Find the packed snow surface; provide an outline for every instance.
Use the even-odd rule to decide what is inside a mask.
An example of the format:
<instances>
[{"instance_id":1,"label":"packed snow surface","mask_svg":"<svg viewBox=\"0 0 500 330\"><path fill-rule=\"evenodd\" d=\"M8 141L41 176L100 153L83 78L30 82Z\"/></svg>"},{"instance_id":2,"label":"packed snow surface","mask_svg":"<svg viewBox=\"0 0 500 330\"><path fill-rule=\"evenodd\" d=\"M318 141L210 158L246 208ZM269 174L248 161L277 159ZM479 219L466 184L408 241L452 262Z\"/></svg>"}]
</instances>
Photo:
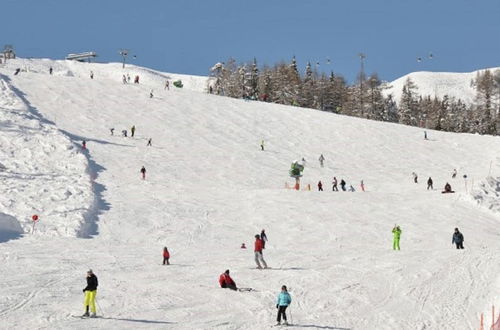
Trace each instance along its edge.
<instances>
[{"instance_id":1,"label":"packed snow surface","mask_svg":"<svg viewBox=\"0 0 500 330\"><path fill-rule=\"evenodd\" d=\"M313 110L225 98L204 93L205 79L182 77L185 88L164 90L165 79L177 80L172 75L127 65L124 71L119 64L93 64L62 61L18 59L0 68L0 260L1 264L0 329L263 329L275 323L276 298L282 284L287 285L293 300L288 312L290 321L299 328L344 329L476 329L480 313L499 297L500 281L499 161L500 139L496 137L428 131L429 140L424 140L422 129L347 117ZM91 267L99 278L97 320L72 317L83 313L85 273ZM312 191L284 189L292 160L306 158L302 187L311 184ZM253 236L265 228L269 240L263 254L271 269L257 270L253 260ZM254 292L235 292L217 287L218 275L228 268L239 287L252 287ZM332 177L345 179L357 192L331 192ZM451 242L454 227L459 227L465 237L465 250L456 250ZM396 223L402 227L401 251L392 251L392 228ZM123 84L121 78L125 74L140 75L140 84ZM161 266L164 245L171 251L171 266ZM440 194L447 181L457 193ZM141 165L147 167L146 181L139 178ZM434 190L426 190L427 177L434 179ZM31 215L40 216L33 233ZM323 181L325 192L316 191L317 181ZM414 184L410 173L417 172L420 183ZM324 168L317 161L321 153L326 159ZM136 136L130 137L130 126L136 125ZM453 168L458 170L457 178L451 179ZM121 130L128 130L129 137L121 137ZM359 191L363 179L367 192ZM23 68L17 76L13 74L16 67ZM263 138L265 151L258 146Z\"/></svg>"}]
</instances>

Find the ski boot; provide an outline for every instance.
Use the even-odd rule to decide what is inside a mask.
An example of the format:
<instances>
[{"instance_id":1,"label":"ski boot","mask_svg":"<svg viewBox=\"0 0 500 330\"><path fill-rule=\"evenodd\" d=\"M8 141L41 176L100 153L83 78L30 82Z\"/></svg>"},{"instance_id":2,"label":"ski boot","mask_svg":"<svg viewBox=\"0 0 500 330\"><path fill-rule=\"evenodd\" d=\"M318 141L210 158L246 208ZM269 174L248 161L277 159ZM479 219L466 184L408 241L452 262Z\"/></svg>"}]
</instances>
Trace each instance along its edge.
<instances>
[{"instance_id":1,"label":"ski boot","mask_svg":"<svg viewBox=\"0 0 500 330\"><path fill-rule=\"evenodd\" d=\"M90 318L96 318L97 317L95 312L93 312L92 314L91 312Z\"/></svg>"}]
</instances>

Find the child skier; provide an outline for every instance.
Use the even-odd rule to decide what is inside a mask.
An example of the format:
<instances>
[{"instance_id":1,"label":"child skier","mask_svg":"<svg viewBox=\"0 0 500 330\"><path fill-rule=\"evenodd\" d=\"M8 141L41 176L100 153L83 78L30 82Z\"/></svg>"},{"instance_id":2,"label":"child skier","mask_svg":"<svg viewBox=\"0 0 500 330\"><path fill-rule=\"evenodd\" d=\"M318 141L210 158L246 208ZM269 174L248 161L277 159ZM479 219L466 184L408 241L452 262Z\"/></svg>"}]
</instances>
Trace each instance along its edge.
<instances>
[{"instance_id":1,"label":"child skier","mask_svg":"<svg viewBox=\"0 0 500 330\"><path fill-rule=\"evenodd\" d=\"M237 290L237 287L234 281L230 276L229 274L229 270L227 270L219 276L219 283L222 289L223 288L228 288L232 290Z\"/></svg>"},{"instance_id":2,"label":"child skier","mask_svg":"<svg viewBox=\"0 0 500 330\"><path fill-rule=\"evenodd\" d=\"M263 246L263 242L259 235L255 235L256 240L255 241L254 248L255 260L258 269L262 269L261 263L263 264L264 268L267 268L267 265L264 259L263 258L263 252L262 254Z\"/></svg>"},{"instance_id":3,"label":"child skier","mask_svg":"<svg viewBox=\"0 0 500 330\"><path fill-rule=\"evenodd\" d=\"M140 171L142 175L142 179L145 180L146 174L146 170L144 166L143 165Z\"/></svg>"},{"instance_id":4,"label":"child skier","mask_svg":"<svg viewBox=\"0 0 500 330\"><path fill-rule=\"evenodd\" d=\"M320 180L317 185L318 187L318 191L323 191L322 184L322 183Z\"/></svg>"},{"instance_id":5,"label":"child skier","mask_svg":"<svg viewBox=\"0 0 500 330\"><path fill-rule=\"evenodd\" d=\"M319 158L320 166L323 167L324 167L324 161L325 159L322 153Z\"/></svg>"},{"instance_id":6,"label":"child skier","mask_svg":"<svg viewBox=\"0 0 500 330\"><path fill-rule=\"evenodd\" d=\"M163 264L164 266L166 262L167 265L170 265L169 262L170 255L168 250L167 247L164 247L163 252Z\"/></svg>"},{"instance_id":7,"label":"child skier","mask_svg":"<svg viewBox=\"0 0 500 330\"><path fill-rule=\"evenodd\" d=\"M262 248L265 249L265 245L267 241L268 241L267 236L265 232L265 229L262 229L260 236L262 241Z\"/></svg>"},{"instance_id":8,"label":"child skier","mask_svg":"<svg viewBox=\"0 0 500 330\"><path fill-rule=\"evenodd\" d=\"M291 301L291 297L287 290L287 289L286 285L282 285L281 291L279 295L278 295L276 307L278 309L277 320L277 325L281 325L281 317L283 317L284 323L284 325L288 325L286 314L286 310L289 305L290 305Z\"/></svg>"},{"instance_id":9,"label":"child skier","mask_svg":"<svg viewBox=\"0 0 500 330\"><path fill-rule=\"evenodd\" d=\"M427 181L427 190L431 189L432 191L433 189L433 181L431 177L429 177L429 179Z\"/></svg>"},{"instance_id":10,"label":"child skier","mask_svg":"<svg viewBox=\"0 0 500 330\"><path fill-rule=\"evenodd\" d=\"M87 281L87 286L83 290L85 297L84 302L85 312L82 317L96 317L96 311L95 300L98 283L98 280L92 270L88 270L86 279ZM93 314L89 315L89 306L92 313Z\"/></svg>"},{"instance_id":11,"label":"child skier","mask_svg":"<svg viewBox=\"0 0 500 330\"><path fill-rule=\"evenodd\" d=\"M399 246L401 233L402 232L399 226L396 225L393 229L392 231L393 235L393 250L400 250L400 244Z\"/></svg>"}]
</instances>

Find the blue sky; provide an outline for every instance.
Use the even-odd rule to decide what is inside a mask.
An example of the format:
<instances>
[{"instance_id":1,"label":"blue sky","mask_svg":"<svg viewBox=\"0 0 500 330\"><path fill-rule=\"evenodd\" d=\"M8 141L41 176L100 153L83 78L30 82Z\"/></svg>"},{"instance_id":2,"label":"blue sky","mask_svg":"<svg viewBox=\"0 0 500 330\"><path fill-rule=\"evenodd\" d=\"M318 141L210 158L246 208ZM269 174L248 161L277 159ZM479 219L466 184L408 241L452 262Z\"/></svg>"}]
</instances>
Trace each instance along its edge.
<instances>
[{"instance_id":1,"label":"blue sky","mask_svg":"<svg viewBox=\"0 0 500 330\"><path fill-rule=\"evenodd\" d=\"M338 72L352 82L359 70L358 53L363 52L367 56L365 65L367 73L377 72L382 79L392 80L412 71L446 71L465 72L487 67L500 67L500 0L300 0L119 0L1 0L1 21L0 46L12 43L20 57L45 57L61 59L68 53L93 50L99 54L99 61L120 61L118 49L127 48L138 57L132 63L170 72L205 75L213 64L231 57L240 62L249 61L256 57L259 64L271 65L282 60L289 61L294 54L302 70L308 61L320 63L319 70ZM430 52L434 55L432 60L427 57ZM331 64L327 64L326 58L331 58Z\"/></svg>"}]
</instances>

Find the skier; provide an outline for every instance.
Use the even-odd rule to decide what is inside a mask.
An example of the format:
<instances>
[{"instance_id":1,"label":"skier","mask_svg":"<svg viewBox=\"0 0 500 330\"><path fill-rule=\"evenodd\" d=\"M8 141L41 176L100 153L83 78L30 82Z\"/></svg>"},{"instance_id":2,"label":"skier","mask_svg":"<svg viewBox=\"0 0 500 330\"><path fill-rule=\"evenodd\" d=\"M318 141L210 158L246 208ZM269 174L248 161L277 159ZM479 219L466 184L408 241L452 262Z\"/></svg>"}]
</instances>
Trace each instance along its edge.
<instances>
[{"instance_id":1,"label":"skier","mask_svg":"<svg viewBox=\"0 0 500 330\"><path fill-rule=\"evenodd\" d=\"M113 136L114 135L114 131L115 129L114 128L110 128L111 135Z\"/></svg>"},{"instance_id":2,"label":"skier","mask_svg":"<svg viewBox=\"0 0 500 330\"><path fill-rule=\"evenodd\" d=\"M96 311L95 300L98 283L98 279L97 278L91 269L87 271L87 276L86 278L87 282L87 286L83 290L85 297L84 301L85 313L81 316L86 317L96 317ZM92 313L93 314L89 315L89 306Z\"/></svg>"},{"instance_id":3,"label":"skier","mask_svg":"<svg viewBox=\"0 0 500 330\"><path fill-rule=\"evenodd\" d=\"M277 320L277 325L281 325L281 317L283 317L284 323L284 325L288 325L286 314L286 310L289 305L290 305L291 301L291 297L287 290L287 289L286 285L282 285L281 291L279 295L278 295L276 307L278 309Z\"/></svg>"},{"instance_id":4,"label":"skier","mask_svg":"<svg viewBox=\"0 0 500 330\"><path fill-rule=\"evenodd\" d=\"M163 252L163 264L164 266L166 262L167 265L170 265L169 261L170 255L170 254L167 247L164 247Z\"/></svg>"},{"instance_id":5,"label":"skier","mask_svg":"<svg viewBox=\"0 0 500 330\"><path fill-rule=\"evenodd\" d=\"M318 191L323 191L322 183L320 180L317 185L318 187Z\"/></svg>"},{"instance_id":6,"label":"skier","mask_svg":"<svg viewBox=\"0 0 500 330\"><path fill-rule=\"evenodd\" d=\"M149 138L148 141L147 146L152 146L152 138Z\"/></svg>"},{"instance_id":7,"label":"skier","mask_svg":"<svg viewBox=\"0 0 500 330\"><path fill-rule=\"evenodd\" d=\"M260 146L261 147L261 151L264 151L264 140L262 140Z\"/></svg>"},{"instance_id":8,"label":"skier","mask_svg":"<svg viewBox=\"0 0 500 330\"><path fill-rule=\"evenodd\" d=\"M399 246L401 233L402 232L399 226L395 225L396 226L392 229L393 237L393 250L400 250L400 244Z\"/></svg>"},{"instance_id":9,"label":"skier","mask_svg":"<svg viewBox=\"0 0 500 330\"><path fill-rule=\"evenodd\" d=\"M145 180L146 174L146 170L144 166L143 165L140 171L142 175L142 179Z\"/></svg>"},{"instance_id":10,"label":"skier","mask_svg":"<svg viewBox=\"0 0 500 330\"><path fill-rule=\"evenodd\" d=\"M349 191L350 192L355 192L355 190L353 186L351 185L350 184Z\"/></svg>"},{"instance_id":11,"label":"skier","mask_svg":"<svg viewBox=\"0 0 500 330\"><path fill-rule=\"evenodd\" d=\"M136 75L134 81L135 84L139 84L139 75Z\"/></svg>"},{"instance_id":12,"label":"skier","mask_svg":"<svg viewBox=\"0 0 500 330\"><path fill-rule=\"evenodd\" d=\"M332 191L338 191L338 182L336 178L337 177L334 177L332 183Z\"/></svg>"},{"instance_id":13,"label":"skier","mask_svg":"<svg viewBox=\"0 0 500 330\"><path fill-rule=\"evenodd\" d=\"M427 190L431 189L432 191L433 189L433 181L431 177L429 177L429 179L427 181Z\"/></svg>"},{"instance_id":14,"label":"skier","mask_svg":"<svg viewBox=\"0 0 500 330\"><path fill-rule=\"evenodd\" d=\"M418 175L414 172L412 172L413 180L414 178L414 183L418 183Z\"/></svg>"},{"instance_id":15,"label":"skier","mask_svg":"<svg viewBox=\"0 0 500 330\"><path fill-rule=\"evenodd\" d=\"M153 96L153 90L150 90L150 95L149 93L150 98L153 98L154 94Z\"/></svg>"},{"instance_id":16,"label":"skier","mask_svg":"<svg viewBox=\"0 0 500 330\"><path fill-rule=\"evenodd\" d=\"M49 69L49 73L51 76L53 72L53 68L51 66Z\"/></svg>"},{"instance_id":17,"label":"skier","mask_svg":"<svg viewBox=\"0 0 500 330\"><path fill-rule=\"evenodd\" d=\"M254 246L255 261L258 269L262 269L261 263L261 261L265 269L266 267L267 269L267 265L264 259L263 260L263 255L262 251L263 247L263 242L259 235L257 234L256 233L255 238L256 238Z\"/></svg>"},{"instance_id":18,"label":"skier","mask_svg":"<svg viewBox=\"0 0 500 330\"><path fill-rule=\"evenodd\" d=\"M93 71L90 71L90 78L93 79L94 78L94 74Z\"/></svg>"},{"instance_id":19,"label":"skier","mask_svg":"<svg viewBox=\"0 0 500 330\"><path fill-rule=\"evenodd\" d=\"M84 139L82 142L82 150L86 150L86 142Z\"/></svg>"},{"instance_id":20,"label":"skier","mask_svg":"<svg viewBox=\"0 0 500 330\"><path fill-rule=\"evenodd\" d=\"M454 192L451 187L451 185L447 182L444 187L444 191L441 192L443 193L454 193Z\"/></svg>"},{"instance_id":21,"label":"skier","mask_svg":"<svg viewBox=\"0 0 500 330\"><path fill-rule=\"evenodd\" d=\"M322 153L319 158L320 166L323 167L324 167L324 161L325 159Z\"/></svg>"},{"instance_id":22,"label":"skier","mask_svg":"<svg viewBox=\"0 0 500 330\"><path fill-rule=\"evenodd\" d=\"M21 69L20 68L16 68L15 73L14 71L14 75L18 75L20 73Z\"/></svg>"},{"instance_id":23,"label":"skier","mask_svg":"<svg viewBox=\"0 0 500 330\"><path fill-rule=\"evenodd\" d=\"M164 89L169 90L169 80L166 80L165 86Z\"/></svg>"},{"instance_id":24,"label":"skier","mask_svg":"<svg viewBox=\"0 0 500 330\"><path fill-rule=\"evenodd\" d=\"M127 137L127 130L122 130L122 135L123 137Z\"/></svg>"},{"instance_id":25,"label":"skier","mask_svg":"<svg viewBox=\"0 0 500 330\"><path fill-rule=\"evenodd\" d=\"M456 168L455 170L454 168L452 175L453 180L455 177L456 179L457 172Z\"/></svg>"},{"instance_id":26,"label":"skier","mask_svg":"<svg viewBox=\"0 0 500 330\"><path fill-rule=\"evenodd\" d=\"M123 84L127 84L127 79L125 75L124 76L123 74L122 79Z\"/></svg>"},{"instance_id":27,"label":"skier","mask_svg":"<svg viewBox=\"0 0 500 330\"><path fill-rule=\"evenodd\" d=\"M267 241L268 241L267 236L265 232L265 229L262 229L260 236L262 241L262 248L265 249L265 245Z\"/></svg>"},{"instance_id":28,"label":"skier","mask_svg":"<svg viewBox=\"0 0 500 330\"><path fill-rule=\"evenodd\" d=\"M135 131L136 129L134 124L131 128L131 137L134 137Z\"/></svg>"},{"instance_id":29,"label":"skier","mask_svg":"<svg viewBox=\"0 0 500 330\"><path fill-rule=\"evenodd\" d=\"M360 185L362 191L365 192L365 188L363 180L361 180Z\"/></svg>"},{"instance_id":30,"label":"skier","mask_svg":"<svg viewBox=\"0 0 500 330\"><path fill-rule=\"evenodd\" d=\"M455 228L455 231L452 238L452 244L456 244L456 248L459 249L464 249L463 245L464 237L462 233L460 232L458 228Z\"/></svg>"},{"instance_id":31,"label":"skier","mask_svg":"<svg viewBox=\"0 0 500 330\"><path fill-rule=\"evenodd\" d=\"M424 131L424 139L427 140L428 138L427 137L427 133L428 132Z\"/></svg>"},{"instance_id":32,"label":"skier","mask_svg":"<svg viewBox=\"0 0 500 330\"><path fill-rule=\"evenodd\" d=\"M227 270L219 276L219 283L222 289L223 288L228 288L236 291L237 289L236 283L234 281L230 276L229 274L230 272L231 271Z\"/></svg>"},{"instance_id":33,"label":"skier","mask_svg":"<svg viewBox=\"0 0 500 330\"><path fill-rule=\"evenodd\" d=\"M129 83L131 78L130 77L130 76L127 72L127 83Z\"/></svg>"},{"instance_id":34,"label":"skier","mask_svg":"<svg viewBox=\"0 0 500 330\"><path fill-rule=\"evenodd\" d=\"M344 191L346 191L346 183L342 178L340 184L341 185L341 189Z\"/></svg>"}]
</instances>

